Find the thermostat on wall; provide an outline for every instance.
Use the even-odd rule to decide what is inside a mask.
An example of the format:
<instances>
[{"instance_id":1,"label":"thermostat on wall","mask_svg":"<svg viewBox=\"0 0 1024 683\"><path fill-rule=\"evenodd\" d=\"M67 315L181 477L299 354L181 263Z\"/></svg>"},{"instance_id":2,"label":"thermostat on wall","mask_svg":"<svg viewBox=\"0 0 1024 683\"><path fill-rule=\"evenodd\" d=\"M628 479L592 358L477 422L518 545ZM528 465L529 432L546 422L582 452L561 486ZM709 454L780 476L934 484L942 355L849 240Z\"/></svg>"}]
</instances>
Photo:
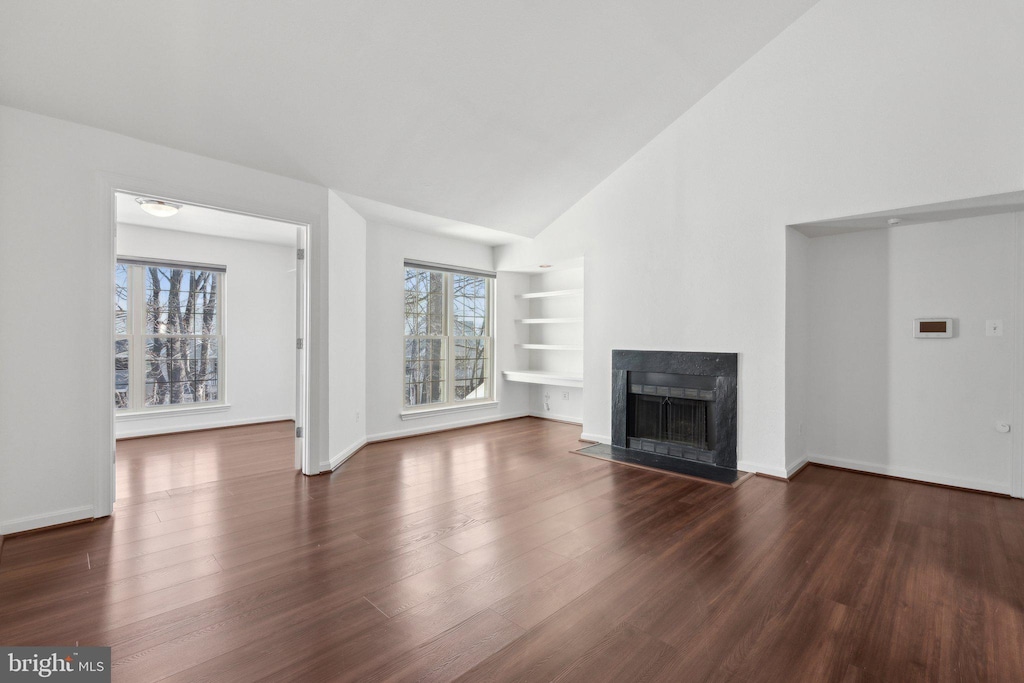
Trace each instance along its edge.
<instances>
[{"instance_id":1,"label":"thermostat on wall","mask_svg":"<svg viewBox=\"0 0 1024 683\"><path fill-rule=\"evenodd\" d=\"M921 318L914 320L914 336L918 338L951 338L953 335L953 319L949 318Z\"/></svg>"}]
</instances>

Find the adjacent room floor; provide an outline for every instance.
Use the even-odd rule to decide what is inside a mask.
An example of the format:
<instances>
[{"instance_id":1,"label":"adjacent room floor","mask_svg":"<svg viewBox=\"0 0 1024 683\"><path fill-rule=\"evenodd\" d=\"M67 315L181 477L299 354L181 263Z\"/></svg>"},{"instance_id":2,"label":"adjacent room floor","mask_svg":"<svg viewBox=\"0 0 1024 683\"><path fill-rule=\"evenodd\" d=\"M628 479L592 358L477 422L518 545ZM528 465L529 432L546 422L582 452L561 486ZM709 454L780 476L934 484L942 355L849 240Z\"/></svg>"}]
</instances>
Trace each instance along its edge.
<instances>
[{"instance_id":1,"label":"adjacent room floor","mask_svg":"<svg viewBox=\"0 0 1024 683\"><path fill-rule=\"evenodd\" d=\"M0 643L111 645L115 681L402 680L532 681L735 680L818 681L1019 680L1024 674L1024 502L810 466L790 484L754 477L735 490L575 455L579 427L529 418L369 446L332 474L308 479L292 470L291 424L262 425L122 442L118 451L118 500L113 518L6 539L0 557Z\"/></svg>"}]
</instances>

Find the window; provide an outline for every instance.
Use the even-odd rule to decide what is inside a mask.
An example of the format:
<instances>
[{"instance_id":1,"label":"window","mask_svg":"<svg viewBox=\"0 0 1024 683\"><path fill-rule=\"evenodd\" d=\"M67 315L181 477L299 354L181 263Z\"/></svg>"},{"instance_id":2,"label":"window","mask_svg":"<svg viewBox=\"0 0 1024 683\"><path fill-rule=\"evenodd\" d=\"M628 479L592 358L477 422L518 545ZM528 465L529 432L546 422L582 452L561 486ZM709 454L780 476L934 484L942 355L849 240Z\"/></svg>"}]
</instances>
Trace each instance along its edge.
<instances>
[{"instance_id":1,"label":"window","mask_svg":"<svg viewBox=\"0 0 1024 683\"><path fill-rule=\"evenodd\" d=\"M224 267L119 258L116 267L114 371L115 375L114 402L117 410L127 412L158 410L176 406L223 403L222 366L223 332L223 287Z\"/></svg>"},{"instance_id":2,"label":"window","mask_svg":"<svg viewBox=\"0 0 1024 683\"><path fill-rule=\"evenodd\" d=\"M404 406L408 409L450 406L492 399L492 356L493 344L491 310L493 276L407 262L405 270L405 351Z\"/></svg>"}]
</instances>

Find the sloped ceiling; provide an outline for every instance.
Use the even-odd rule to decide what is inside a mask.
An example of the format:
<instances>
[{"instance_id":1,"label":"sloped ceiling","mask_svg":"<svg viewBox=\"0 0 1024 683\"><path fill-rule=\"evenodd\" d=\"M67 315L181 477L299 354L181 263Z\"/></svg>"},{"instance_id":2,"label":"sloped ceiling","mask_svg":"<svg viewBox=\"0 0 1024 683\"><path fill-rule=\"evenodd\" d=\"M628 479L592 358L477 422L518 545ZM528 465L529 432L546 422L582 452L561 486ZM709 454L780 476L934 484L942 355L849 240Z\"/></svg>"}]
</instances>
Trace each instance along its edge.
<instances>
[{"instance_id":1,"label":"sloped ceiling","mask_svg":"<svg viewBox=\"0 0 1024 683\"><path fill-rule=\"evenodd\" d=\"M455 0L255 2L248 0L135 0L0 0L0 103L129 135L137 138L311 182L387 204L527 236L535 235L814 4L814 0L560 0L544 2L460 1Z\"/></svg>"}]
</instances>

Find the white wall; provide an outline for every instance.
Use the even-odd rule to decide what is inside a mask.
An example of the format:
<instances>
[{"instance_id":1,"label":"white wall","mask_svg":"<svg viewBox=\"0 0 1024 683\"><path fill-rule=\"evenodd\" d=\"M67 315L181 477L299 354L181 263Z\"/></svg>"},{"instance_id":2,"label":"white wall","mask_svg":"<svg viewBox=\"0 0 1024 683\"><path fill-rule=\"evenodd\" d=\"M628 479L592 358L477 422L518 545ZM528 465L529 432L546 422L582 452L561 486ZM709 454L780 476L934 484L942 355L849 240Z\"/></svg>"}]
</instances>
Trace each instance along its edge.
<instances>
[{"instance_id":1,"label":"white wall","mask_svg":"<svg viewBox=\"0 0 1024 683\"><path fill-rule=\"evenodd\" d=\"M497 380L498 398L501 404L500 413L509 416L527 415L531 413L531 385L504 381L501 371L523 368L528 361L529 351L516 348L516 344L528 341L530 332L522 325L514 322L520 315L522 301L515 296L530 291L530 276L523 273L499 272L496 281L497 294L495 303L496 335L496 350L495 363Z\"/></svg>"},{"instance_id":2,"label":"white wall","mask_svg":"<svg viewBox=\"0 0 1024 683\"><path fill-rule=\"evenodd\" d=\"M573 423L582 424L583 404L583 395L584 389L572 387L554 386L531 384L530 389L530 414L534 416Z\"/></svg>"},{"instance_id":3,"label":"white wall","mask_svg":"<svg viewBox=\"0 0 1024 683\"><path fill-rule=\"evenodd\" d=\"M584 435L606 441L610 434L610 365L612 348L739 352L739 468L786 476L786 224L1019 190L1024 182L1024 82L1024 3L1002 0L970 5L950 0L822 0L549 227L532 244L498 249L497 268L510 269L540 262L581 246L586 258Z\"/></svg>"},{"instance_id":4,"label":"white wall","mask_svg":"<svg viewBox=\"0 0 1024 683\"><path fill-rule=\"evenodd\" d=\"M371 221L367 226L366 307L367 314L366 335L366 387L367 439L372 440L438 430L455 426L524 415L528 413L528 393L525 387L502 381L500 371L513 363L511 344L515 343L511 319L503 314L513 292L525 285L525 278L503 274L497 279L496 332L499 345L496 354L496 389L499 405L441 415L402 420L403 341L404 263L406 258L485 270L494 270L492 248L488 246L414 231Z\"/></svg>"},{"instance_id":5,"label":"white wall","mask_svg":"<svg viewBox=\"0 0 1024 683\"><path fill-rule=\"evenodd\" d=\"M322 470L333 469L357 451L366 441L366 302L367 222L332 190L329 194L330 244L330 260L332 264L344 264L330 271L330 297L331 303L329 323L331 344L330 355L330 431L329 460L321 465Z\"/></svg>"},{"instance_id":6,"label":"white wall","mask_svg":"<svg viewBox=\"0 0 1024 683\"><path fill-rule=\"evenodd\" d=\"M312 279L310 355L314 364L310 379L315 402L308 443L315 454L327 449L327 381L318 370L327 368L326 287L319 285L326 272L327 190L319 187L82 126L0 106L0 320L0 448L0 531L4 533L107 514L112 471L111 344L113 188L167 195L205 204L311 224ZM79 338L78 352L68 355L62 337L71 329Z\"/></svg>"},{"instance_id":7,"label":"white wall","mask_svg":"<svg viewBox=\"0 0 1024 683\"><path fill-rule=\"evenodd\" d=\"M296 279L295 247L124 224L119 224L117 230L117 254L122 255L219 264L227 267L224 292L225 318L224 382L228 406L224 411L182 414L151 413L144 417L114 417L117 438L294 418L295 400ZM282 230L296 231L294 227L282 224Z\"/></svg>"},{"instance_id":8,"label":"white wall","mask_svg":"<svg viewBox=\"0 0 1024 683\"><path fill-rule=\"evenodd\" d=\"M809 239L808 268L807 451L813 461L946 484L1010 494L1013 436L995 431L996 422L1013 422L1016 310L1019 265L1016 247L1022 225L1018 213ZM953 339L916 339L911 332L914 317L952 317L959 328ZM1002 337L985 336L985 322L1001 318L1006 329Z\"/></svg>"},{"instance_id":9,"label":"white wall","mask_svg":"<svg viewBox=\"0 0 1024 683\"><path fill-rule=\"evenodd\" d=\"M808 282L809 238L792 228L787 228L786 237L787 270L786 287L786 393L785 397L786 419L786 475L791 476L806 463L806 417L808 334L809 317L808 298L810 288Z\"/></svg>"}]
</instances>

